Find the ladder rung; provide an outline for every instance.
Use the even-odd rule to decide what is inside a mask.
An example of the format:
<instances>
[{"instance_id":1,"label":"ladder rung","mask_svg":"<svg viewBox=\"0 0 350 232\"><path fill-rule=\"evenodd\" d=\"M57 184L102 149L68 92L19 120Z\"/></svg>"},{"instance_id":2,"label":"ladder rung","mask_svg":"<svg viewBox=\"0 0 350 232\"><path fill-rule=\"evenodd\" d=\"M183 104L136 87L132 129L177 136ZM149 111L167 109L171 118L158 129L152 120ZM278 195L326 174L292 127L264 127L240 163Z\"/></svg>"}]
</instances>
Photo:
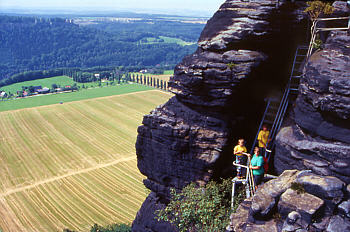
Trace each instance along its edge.
<instances>
[{"instance_id":1,"label":"ladder rung","mask_svg":"<svg viewBox=\"0 0 350 232\"><path fill-rule=\"evenodd\" d=\"M275 107L271 108L273 107L269 107L268 112L267 110L267 114L269 114L274 113L272 114L276 113L276 112L278 108L277 106Z\"/></svg>"},{"instance_id":2,"label":"ladder rung","mask_svg":"<svg viewBox=\"0 0 350 232\"><path fill-rule=\"evenodd\" d=\"M296 76L293 76L290 78L299 79L301 78L301 75L294 75Z\"/></svg>"},{"instance_id":3,"label":"ladder rung","mask_svg":"<svg viewBox=\"0 0 350 232\"><path fill-rule=\"evenodd\" d=\"M273 121L267 120L265 120L264 123L267 124L273 124Z\"/></svg>"}]
</instances>

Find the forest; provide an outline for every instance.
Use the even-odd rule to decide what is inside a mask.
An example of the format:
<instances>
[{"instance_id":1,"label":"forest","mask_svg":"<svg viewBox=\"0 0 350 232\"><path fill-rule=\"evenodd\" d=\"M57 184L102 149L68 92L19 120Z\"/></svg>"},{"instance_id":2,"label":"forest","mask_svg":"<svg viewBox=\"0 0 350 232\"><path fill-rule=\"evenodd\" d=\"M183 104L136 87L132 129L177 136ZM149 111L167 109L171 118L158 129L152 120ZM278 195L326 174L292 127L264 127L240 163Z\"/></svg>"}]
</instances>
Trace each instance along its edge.
<instances>
[{"instance_id":1,"label":"forest","mask_svg":"<svg viewBox=\"0 0 350 232\"><path fill-rule=\"evenodd\" d=\"M179 32L176 37L188 41L196 42L204 25L192 23L169 22L160 27L156 25L144 26L142 30L138 30L149 22L127 23L129 24L117 23L111 24L105 23L84 26L76 24L71 19L55 18L12 16L2 15L0 19L0 79L7 79L18 73L39 70L51 70L59 68L80 68L103 67L133 67L140 68L148 66L165 66L172 68L186 55L191 53L196 49L196 45L183 45L176 43L163 42L153 43L141 43L140 40L151 37L157 38L160 42L159 36L175 36Z\"/></svg>"}]
</instances>

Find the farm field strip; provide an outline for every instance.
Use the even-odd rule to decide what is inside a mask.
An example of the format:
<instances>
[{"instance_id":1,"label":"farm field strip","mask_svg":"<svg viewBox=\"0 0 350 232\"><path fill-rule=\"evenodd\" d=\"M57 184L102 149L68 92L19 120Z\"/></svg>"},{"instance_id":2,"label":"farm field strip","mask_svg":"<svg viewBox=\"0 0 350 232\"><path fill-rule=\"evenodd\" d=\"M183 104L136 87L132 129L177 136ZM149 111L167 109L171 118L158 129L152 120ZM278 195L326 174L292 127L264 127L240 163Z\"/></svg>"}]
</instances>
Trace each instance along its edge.
<instances>
[{"instance_id":1,"label":"farm field strip","mask_svg":"<svg viewBox=\"0 0 350 232\"><path fill-rule=\"evenodd\" d=\"M111 173L117 172L121 163L112 166L93 170L89 172L66 177L58 181L47 183L19 192L13 193L4 197L10 208L16 213L16 216L27 231L52 231L63 226L72 229L87 229L94 223L106 224L116 222L131 222L134 217L136 212L145 196L145 191L134 191L134 188L130 190L130 183L121 177L117 178L108 177L108 183L105 178L101 178L101 172L106 176ZM130 169L127 175L137 179L140 184L143 176ZM136 158L124 162L136 167ZM86 228L81 227L85 224Z\"/></svg>"},{"instance_id":2,"label":"farm field strip","mask_svg":"<svg viewBox=\"0 0 350 232\"><path fill-rule=\"evenodd\" d=\"M86 231L95 223L103 225L114 223L130 223L147 194L142 183L143 176L138 172L134 146L136 138L137 126L141 124L142 116L158 105L170 98L172 94L156 90L135 93L87 100L60 105L52 105L4 112L0 112L0 226L3 231L61 231L65 228L81 231Z\"/></svg>"},{"instance_id":3,"label":"farm field strip","mask_svg":"<svg viewBox=\"0 0 350 232\"><path fill-rule=\"evenodd\" d=\"M32 183L58 175L63 175L69 172L90 167L97 164L110 162L116 159L128 156L135 151L136 127L141 124L142 117L133 116L136 108L141 108L141 115L148 113L151 107L157 106L153 101L144 101L144 105L152 106L147 110L137 104L133 105L133 101L142 101L144 97L134 98L138 93L121 97L116 96L107 100L117 102L123 106L122 111L117 108L109 108L109 112L102 112L98 106L98 100L85 101L73 104L50 106L39 108L0 113L2 125L0 129L0 141L9 141L0 145L0 155L5 164L5 171L15 183L2 183L0 190L11 188L17 185ZM158 91L149 91L153 94L169 98L169 94ZM29 169L25 165L42 167L40 169ZM97 104L96 108L85 106L88 104ZM8 133L7 128L11 128L12 133ZM120 97L124 101L117 101ZM124 125L123 121L130 122ZM131 117L129 121L127 116Z\"/></svg>"},{"instance_id":4,"label":"farm field strip","mask_svg":"<svg viewBox=\"0 0 350 232\"><path fill-rule=\"evenodd\" d=\"M75 92L62 93L54 94L38 95L34 97L30 97L12 100L6 101L0 101L0 111L5 111L44 106L55 104L60 104L58 103L63 102L64 104L76 101L83 101L89 99L101 98L106 97L113 97L116 95L120 95L131 94L136 92L153 90L153 88L147 86L135 84L122 84L124 85L110 86L105 86L102 88L96 88L86 89Z\"/></svg>"}]
</instances>

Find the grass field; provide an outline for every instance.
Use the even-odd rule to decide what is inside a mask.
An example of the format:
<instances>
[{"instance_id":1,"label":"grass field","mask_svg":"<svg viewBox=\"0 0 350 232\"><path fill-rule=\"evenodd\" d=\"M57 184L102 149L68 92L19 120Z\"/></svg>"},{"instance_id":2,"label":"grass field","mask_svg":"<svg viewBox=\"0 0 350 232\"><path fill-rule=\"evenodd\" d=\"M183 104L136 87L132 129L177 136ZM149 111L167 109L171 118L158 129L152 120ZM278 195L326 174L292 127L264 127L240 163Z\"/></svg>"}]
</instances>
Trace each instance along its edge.
<instances>
[{"instance_id":1,"label":"grass field","mask_svg":"<svg viewBox=\"0 0 350 232\"><path fill-rule=\"evenodd\" d=\"M114 223L130 223L133 219L146 195L142 182L143 177L139 172L136 166L135 143L137 126L141 124L142 116L158 105L165 102L171 95L165 92L156 90L146 91L80 101L76 102L3 112L0 113L0 228L4 231L61 231L65 228L81 231L86 231L95 223L103 225Z\"/></svg>"},{"instance_id":2,"label":"grass field","mask_svg":"<svg viewBox=\"0 0 350 232\"><path fill-rule=\"evenodd\" d=\"M16 93L18 91L22 90L22 86L28 86L26 87L33 86L40 86L50 88L51 88L53 83L62 87L67 85L71 85L78 84L76 85L82 87L83 85L89 88L92 87L97 87L99 83L100 82L96 82L80 83L76 82L67 76L55 76L57 77L53 77L35 80L22 82L13 84L6 86L0 87L0 90L2 90L6 92ZM107 85L107 83L105 82L101 82L102 87Z\"/></svg>"},{"instance_id":3,"label":"grass field","mask_svg":"<svg viewBox=\"0 0 350 232\"><path fill-rule=\"evenodd\" d=\"M9 85L8 86L0 87L0 89L6 92L16 93L16 92L21 90L22 88L22 86L37 86L41 85L42 87L46 87L51 88L52 84L56 84L62 86L69 85L73 85L75 82L70 78L66 76L57 76L55 77L47 78L29 81L22 82Z\"/></svg>"},{"instance_id":4,"label":"grass field","mask_svg":"<svg viewBox=\"0 0 350 232\"><path fill-rule=\"evenodd\" d=\"M150 90L152 88L145 86L134 84L127 84L123 85L111 86L106 87L98 88L100 87L90 89L86 89L75 92L53 94L40 96L36 96L6 101L0 101L0 112L3 111L13 110L40 106L53 104L57 104L61 102L68 102L94 98L98 97L102 97L115 95L133 92Z\"/></svg>"},{"instance_id":5,"label":"grass field","mask_svg":"<svg viewBox=\"0 0 350 232\"><path fill-rule=\"evenodd\" d=\"M149 44L166 43L175 43L179 45L184 46L196 44L196 42L187 42L181 39L177 38L163 36L159 36L159 39L154 37L150 37L144 38L148 41L146 42L141 42L144 44ZM161 42L158 40L160 39L164 40Z\"/></svg>"}]
</instances>

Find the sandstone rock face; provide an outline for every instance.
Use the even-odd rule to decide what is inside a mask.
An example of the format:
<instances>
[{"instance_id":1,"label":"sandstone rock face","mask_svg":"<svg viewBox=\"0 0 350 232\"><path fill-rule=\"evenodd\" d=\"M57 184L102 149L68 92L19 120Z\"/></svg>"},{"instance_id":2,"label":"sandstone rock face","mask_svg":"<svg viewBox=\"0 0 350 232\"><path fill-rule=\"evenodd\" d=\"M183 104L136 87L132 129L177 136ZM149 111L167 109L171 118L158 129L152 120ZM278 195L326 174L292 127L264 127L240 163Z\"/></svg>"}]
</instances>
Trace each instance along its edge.
<instances>
[{"instance_id":1,"label":"sandstone rock face","mask_svg":"<svg viewBox=\"0 0 350 232\"><path fill-rule=\"evenodd\" d=\"M143 124L138 130L139 135L136 143L138 162L138 166L141 172L147 174L147 178L144 182L147 188L166 198L169 194L169 187L180 189L194 180L201 180L208 181L217 161L220 157L220 150L223 150L227 143L228 133L228 126L224 121L217 118L199 113L186 106L174 97L165 104L159 107L148 115L144 117Z\"/></svg>"},{"instance_id":2,"label":"sandstone rock face","mask_svg":"<svg viewBox=\"0 0 350 232\"><path fill-rule=\"evenodd\" d=\"M339 232L350 231L350 223L349 219L346 219L339 216L336 216L332 217L328 226L326 232Z\"/></svg>"},{"instance_id":3,"label":"sandstone rock face","mask_svg":"<svg viewBox=\"0 0 350 232\"><path fill-rule=\"evenodd\" d=\"M301 224L305 229L311 222L311 218L321 207L324 203L323 200L311 194L307 193L299 193L293 189L289 189L283 193L278 203L278 209L279 213L283 216L289 215L292 210L300 214L302 219Z\"/></svg>"},{"instance_id":4,"label":"sandstone rock face","mask_svg":"<svg viewBox=\"0 0 350 232\"><path fill-rule=\"evenodd\" d=\"M189 183L195 181L202 184L228 173L232 176L232 154L233 146L237 139L242 136L253 137L260 117L258 112L263 110L264 106L263 99L266 93L263 86L270 86L276 84L284 72L284 68L270 68L277 63L282 67L287 67L290 57L288 53L295 49L291 46L286 48L285 44L294 43L296 30L300 30L303 17L296 17L300 12L297 4L289 2L274 0L256 0L252 1L238 0L227 0L208 22L199 39L197 52L183 59L181 63L176 66L174 76L169 83L169 88L175 96L163 105L158 107L149 114L144 117L143 125L139 127L136 148L139 169L147 177L144 181L145 186L152 191L138 213L132 227L134 231L171 231L172 227L166 228L154 219L154 211L168 202L170 188L180 189Z\"/></svg>"},{"instance_id":5,"label":"sandstone rock face","mask_svg":"<svg viewBox=\"0 0 350 232\"><path fill-rule=\"evenodd\" d=\"M250 210L252 211L249 213L255 217L265 217L271 214L271 210L275 207L277 201L277 197L287 190L296 179L296 175L297 171L295 170L286 170L278 179L274 179L268 182L262 186L259 190L259 194L254 195L253 199Z\"/></svg>"},{"instance_id":6,"label":"sandstone rock face","mask_svg":"<svg viewBox=\"0 0 350 232\"><path fill-rule=\"evenodd\" d=\"M300 170L309 169L318 174L335 176L350 184L350 169L348 168L350 164L350 56L350 36L344 31L331 32L323 49L314 53L305 68L305 76L302 81L299 89L299 93L294 110L294 124L281 129L276 139L277 143L276 147L275 166L278 173L282 173L283 170L295 168Z\"/></svg>"},{"instance_id":7,"label":"sandstone rock face","mask_svg":"<svg viewBox=\"0 0 350 232\"><path fill-rule=\"evenodd\" d=\"M326 177L318 175L308 171L287 170L280 175L277 179L264 183L258 190L252 199L245 200L231 216L231 222L226 231L244 232L251 231L301 232L304 231L349 231L349 220L348 216L349 208L349 198L343 197L335 202L339 205L337 210L334 206L331 212L325 210L327 201L331 201L329 197L335 194L338 196L345 196L346 188L344 183L336 177ZM269 205L269 212L263 216L262 212L266 211L266 207L260 207L260 214L256 209L256 205L264 206ZM276 191L277 187L281 187L281 191ZM329 193L326 193L325 189L329 189ZM337 227L337 222L342 224ZM277 186L273 183L278 183Z\"/></svg>"}]
</instances>

